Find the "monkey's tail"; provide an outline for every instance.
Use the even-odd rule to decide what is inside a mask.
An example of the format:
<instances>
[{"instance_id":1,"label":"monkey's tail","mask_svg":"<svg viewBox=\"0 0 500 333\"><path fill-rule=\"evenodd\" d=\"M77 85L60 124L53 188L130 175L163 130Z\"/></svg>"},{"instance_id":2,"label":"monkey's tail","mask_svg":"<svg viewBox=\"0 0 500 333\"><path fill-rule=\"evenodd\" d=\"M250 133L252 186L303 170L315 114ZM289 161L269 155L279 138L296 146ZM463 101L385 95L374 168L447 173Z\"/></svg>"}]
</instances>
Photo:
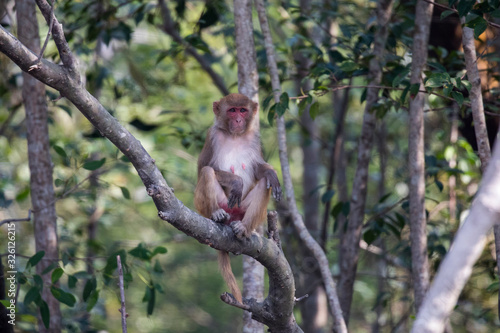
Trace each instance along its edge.
<instances>
[{"instance_id":1,"label":"monkey's tail","mask_svg":"<svg viewBox=\"0 0 500 333\"><path fill-rule=\"evenodd\" d=\"M238 302L242 303L242 297L241 292L238 286L234 275L232 271L230 260L229 253L225 251L218 251L218 259L219 267L222 276L229 288L232 294Z\"/></svg>"}]
</instances>

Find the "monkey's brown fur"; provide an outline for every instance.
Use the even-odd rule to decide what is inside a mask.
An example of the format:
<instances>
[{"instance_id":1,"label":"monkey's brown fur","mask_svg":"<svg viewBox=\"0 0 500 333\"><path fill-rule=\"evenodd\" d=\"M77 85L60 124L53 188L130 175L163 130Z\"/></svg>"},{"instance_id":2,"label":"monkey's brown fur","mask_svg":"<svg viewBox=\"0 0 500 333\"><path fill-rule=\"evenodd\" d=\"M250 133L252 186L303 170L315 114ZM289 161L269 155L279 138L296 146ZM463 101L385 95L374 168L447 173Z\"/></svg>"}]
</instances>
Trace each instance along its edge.
<instances>
[{"instance_id":1,"label":"monkey's brown fur","mask_svg":"<svg viewBox=\"0 0 500 333\"><path fill-rule=\"evenodd\" d=\"M258 120L258 104L253 102L245 96L240 94L231 94L212 104L215 116L214 124L208 131L205 143L198 160L198 181L194 198L195 206L200 214L217 222L230 225L238 238L250 237L252 232L264 221L271 192L276 200L281 200L281 189L277 175L273 168L263 160L260 143L260 136ZM219 250L219 265L221 274L228 285L234 297L241 303L242 297L230 265L229 253Z\"/></svg>"}]
</instances>

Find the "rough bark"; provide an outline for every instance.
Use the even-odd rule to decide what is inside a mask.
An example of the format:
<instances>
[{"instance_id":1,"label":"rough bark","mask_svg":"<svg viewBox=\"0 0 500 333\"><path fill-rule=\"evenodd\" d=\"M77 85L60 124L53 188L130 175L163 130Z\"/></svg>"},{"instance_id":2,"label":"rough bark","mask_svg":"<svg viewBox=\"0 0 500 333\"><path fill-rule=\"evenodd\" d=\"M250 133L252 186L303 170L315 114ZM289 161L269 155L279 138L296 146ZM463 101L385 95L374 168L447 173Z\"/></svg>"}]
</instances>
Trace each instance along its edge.
<instances>
[{"instance_id":1,"label":"rough bark","mask_svg":"<svg viewBox=\"0 0 500 333\"><path fill-rule=\"evenodd\" d=\"M410 234L412 265L412 279L414 292L415 306L417 312L423 301L429 285L429 273L427 249L426 215L425 208L425 165L424 142L424 106L426 95L419 91L416 96L410 100L409 135L409 204ZM416 10L413 41L410 84L420 84L420 90L423 90L422 73L427 60L429 33L433 7L432 2L418 1L416 5Z\"/></svg>"},{"instance_id":2,"label":"rough bark","mask_svg":"<svg viewBox=\"0 0 500 333\"><path fill-rule=\"evenodd\" d=\"M42 298L47 304L50 314L49 328L45 327L39 315L38 321L38 332L60 332L62 320L59 303L50 292L51 278L50 274L41 275L44 270L59 258L55 204L55 198L52 173L53 167L50 154L50 150L48 126L48 112L45 93L45 86L27 73L23 73L23 84L22 93L26 116L28 155L30 174L31 199L34 215L34 228L36 252L45 251L44 258L49 260L42 260L36 267L36 271L42 278L46 287L42 291ZM35 53L40 53L40 44L38 24L36 18L36 6L34 2L27 0L16 0L16 6L19 40Z\"/></svg>"},{"instance_id":3,"label":"rough bark","mask_svg":"<svg viewBox=\"0 0 500 333\"><path fill-rule=\"evenodd\" d=\"M229 94L230 92L226 86L222 77L215 72L206 58L199 54L197 50L183 39L176 27L176 25L171 15L171 13L167 5L164 0L159 0L159 6L163 21L162 30L167 34L172 37L173 40L184 47L186 52L190 55L199 63L201 67L210 77L215 85L224 96Z\"/></svg>"},{"instance_id":4,"label":"rough bark","mask_svg":"<svg viewBox=\"0 0 500 333\"><path fill-rule=\"evenodd\" d=\"M458 140L458 116L459 108L457 103L453 103L452 107L450 135L450 144L454 149L453 155L451 157L449 163L449 168L456 168L457 164L456 158L457 158L455 150L457 145L456 144ZM456 175L450 175L448 180L449 194L449 208L450 222L454 224L457 220L457 212L456 189Z\"/></svg>"},{"instance_id":5,"label":"rough bark","mask_svg":"<svg viewBox=\"0 0 500 333\"><path fill-rule=\"evenodd\" d=\"M487 235L493 226L500 221L500 176L500 145L495 145L493 155L484 174L478 194L472 204L470 212L465 221L458 231L451 248L441 264L421 307L411 332L416 333L434 333L443 332L446 323L457 302L459 296L472 271L472 267L481 254L486 243Z\"/></svg>"},{"instance_id":6,"label":"rough bark","mask_svg":"<svg viewBox=\"0 0 500 333\"><path fill-rule=\"evenodd\" d=\"M491 151L488 136L484 112L483 98L481 88L481 79L477 64L477 60L473 29L464 26L462 30L462 37L467 74L467 78L471 84L469 99L470 98L474 127L478 149L478 154L481 161L481 170L484 173L491 158ZM496 258L498 275L500 271L500 225L495 225L493 230L496 253ZM498 304L500 304L500 290L498 296ZM462 23L465 23L465 18L462 18Z\"/></svg>"},{"instance_id":7,"label":"rough bark","mask_svg":"<svg viewBox=\"0 0 500 333\"><path fill-rule=\"evenodd\" d=\"M64 58L70 57L72 62L63 62L63 67L43 59L37 65L37 56L2 27L0 27L0 50L22 69L44 83L54 88L75 105L86 118L129 159L152 198L159 212L159 216L179 230L201 242L217 249L239 254L245 254L255 258L268 269L269 277L269 294L261 303L253 299L245 300L244 304L233 304L252 313L253 318L265 324L274 332L301 332L293 316L294 296L295 288L292 272L281 250L274 241L255 235L245 241L237 241L230 227L221 225L202 217L186 207L175 196L163 177L155 162L136 138L121 125L80 83L80 77L68 68L75 60L69 51ZM54 40L59 50L70 51L62 33L62 27L54 18ZM37 4L48 21L50 10L44 0L37 0Z\"/></svg>"},{"instance_id":8,"label":"rough bark","mask_svg":"<svg viewBox=\"0 0 500 333\"><path fill-rule=\"evenodd\" d=\"M251 0L234 0L234 6L235 28L236 52L238 67L238 91L258 103L259 99L258 94L258 75L253 32L252 11L252 4ZM251 257L243 256L243 297L248 298L263 299L264 291L264 267ZM262 324L251 319L251 314L247 312L243 312L243 332L248 333L260 333L265 330ZM260 117L260 111L254 119L258 124ZM259 228L258 232L262 235L263 228Z\"/></svg>"},{"instance_id":9,"label":"rough bark","mask_svg":"<svg viewBox=\"0 0 500 333\"><path fill-rule=\"evenodd\" d=\"M319 265L331 311L333 316L335 332L348 332L343 318L338 299L335 284L330 271L328 261L325 254L320 246L309 233L297 208L291 177L287 151L285 122L283 116L277 118L279 151L282 170L284 187L286 191L287 201L294 225L300 237L304 244L313 254ZM262 0L255 0L259 18L262 34L263 33L269 71L274 95L274 101L278 104L281 92L281 85L279 79L273 44L269 28L265 7Z\"/></svg>"},{"instance_id":10,"label":"rough bark","mask_svg":"<svg viewBox=\"0 0 500 333\"><path fill-rule=\"evenodd\" d=\"M371 110L372 106L378 100L378 88L367 88L367 95L360 140L358 146L358 162L353 183L353 187L350 204L350 212L346 230L344 235L341 240L339 259L340 269L339 288L339 297L345 321L348 322L353 293L353 288L356 275L359 253L359 245L364 217L368 180L368 170L373 142L373 135L375 130L376 116ZM378 29L375 35L373 53L373 57L370 61L369 68L369 86L377 86L381 83L383 56L388 32L387 28L391 14L393 1L391 0L379 0L377 7L377 23Z\"/></svg>"}]
</instances>

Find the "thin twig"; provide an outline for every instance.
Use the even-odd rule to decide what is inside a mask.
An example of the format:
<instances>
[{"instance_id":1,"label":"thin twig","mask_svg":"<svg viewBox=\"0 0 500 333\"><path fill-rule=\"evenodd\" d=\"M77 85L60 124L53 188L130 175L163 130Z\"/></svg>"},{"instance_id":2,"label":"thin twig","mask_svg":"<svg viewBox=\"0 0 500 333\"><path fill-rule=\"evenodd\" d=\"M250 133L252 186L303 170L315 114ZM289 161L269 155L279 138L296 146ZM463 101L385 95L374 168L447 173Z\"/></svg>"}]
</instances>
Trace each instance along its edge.
<instances>
[{"instance_id":1,"label":"thin twig","mask_svg":"<svg viewBox=\"0 0 500 333\"><path fill-rule=\"evenodd\" d=\"M120 299L121 297L121 307L119 310L121 313L122 333L127 333L127 328L126 317L127 319L128 315L126 312L125 303L124 282L123 273L120 255L117 255L117 262L119 277Z\"/></svg>"},{"instance_id":2,"label":"thin twig","mask_svg":"<svg viewBox=\"0 0 500 333\"><path fill-rule=\"evenodd\" d=\"M41 50L36 63L34 66L38 66L43 56L45 50L48 44L49 39L52 32L53 23L54 19L54 4L53 0L51 2L51 11L50 16L49 27L47 35L43 46ZM29 68L31 69L29 70L34 69L33 66Z\"/></svg>"},{"instance_id":3,"label":"thin twig","mask_svg":"<svg viewBox=\"0 0 500 333\"><path fill-rule=\"evenodd\" d=\"M31 219L31 215L32 211L31 208L28 212L28 216L27 218L13 219L5 219L1 221L0 222L0 226L2 226L4 224L14 222L29 222Z\"/></svg>"}]
</instances>

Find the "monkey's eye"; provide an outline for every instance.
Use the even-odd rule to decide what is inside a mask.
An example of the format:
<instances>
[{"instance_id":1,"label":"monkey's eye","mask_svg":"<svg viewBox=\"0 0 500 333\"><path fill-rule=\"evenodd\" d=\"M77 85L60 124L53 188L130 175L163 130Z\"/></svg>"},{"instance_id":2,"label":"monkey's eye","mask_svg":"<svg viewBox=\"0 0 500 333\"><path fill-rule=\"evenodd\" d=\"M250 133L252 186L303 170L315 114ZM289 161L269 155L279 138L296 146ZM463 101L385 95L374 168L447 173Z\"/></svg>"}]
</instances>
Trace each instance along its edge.
<instances>
[{"instance_id":1,"label":"monkey's eye","mask_svg":"<svg viewBox=\"0 0 500 333\"><path fill-rule=\"evenodd\" d=\"M235 112L235 108L231 108L227 111L230 112Z\"/></svg>"},{"instance_id":2,"label":"monkey's eye","mask_svg":"<svg viewBox=\"0 0 500 333\"><path fill-rule=\"evenodd\" d=\"M241 108L240 111L242 113L247 112L247 109L243 108Z\"/></svg>"}]
</instances>

